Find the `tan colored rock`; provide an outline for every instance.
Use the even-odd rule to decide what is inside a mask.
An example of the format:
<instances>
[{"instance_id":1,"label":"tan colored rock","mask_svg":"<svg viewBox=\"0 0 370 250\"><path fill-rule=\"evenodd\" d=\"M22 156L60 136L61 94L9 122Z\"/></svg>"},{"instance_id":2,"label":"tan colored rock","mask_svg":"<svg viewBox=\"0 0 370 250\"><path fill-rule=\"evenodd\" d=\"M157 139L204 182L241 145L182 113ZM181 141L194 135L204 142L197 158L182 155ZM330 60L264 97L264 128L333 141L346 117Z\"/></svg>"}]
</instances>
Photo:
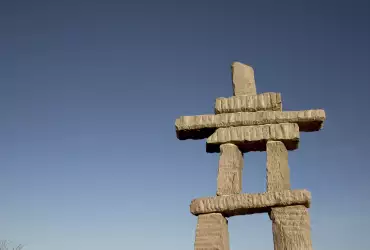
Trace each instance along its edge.
<instances>
[{"instance_id":1,"label":"tan colored rock","mask_svg":"<svg viewBox=\"0 0 370 250\"><path fill-rule=\"evenodd\" d=\"M254 75L254 71L252 67L245 64L243 64L239 62L233 62L231 67L232 69L232 77L233 93L235 96L244 95L256 95L256 87Z\"/></svg>"},{"instance_id":2,"label":"tan colored rock","mask_svg":"<svg viewBox=\"0 0 370 250\"><path fill-rule=\"evenodd\" d=\"M268 141L266 150L267 154L267 171L266 180L267 192L283 190L290 190L290 173L288 163L288 152L283 142L277 141Z\"/></svg>"},{"instance_id":3,"label":"tan colored rock","mask_svg":"<svg viewBox=\"0 0 370 250\"><path fill-rule=\"evenodd\" d=\"M226 218L222 214L218 213L212 213L210 214L198 215L198 221L196 229L195 244L195 250L229 250L229 242L228 223Z\"/></svg>"},{"instance_id":4,"label":"tan colored rock","mask_svg":"<svg viewBox=\"0 0 370 250\"><path fill-rule=\"evenodd\" d=\"M237 146L233 144L228 143L220 146L220 153L218 173L217 182L217 195L223 195L238 194L242 192L242 172L244 165L244 159L242 153Z\"/></svg>"},{"instance_id":5,"label":"tan colored rock","mask_svg":"<svg viewBox=\"0 0 370 250\"><path fill-rule=\"evenodd\" d=\"M268 111L282 111L282 107L281 94L277 93L267 92L262 94L246 96L246 95L230 97L228 98L217 98L215 104L215 114L228 113L245 112Z\"/></svg>"},{"instance_id":6,"label":"tan colored rock","mask_svg":"<svg viewBox=\"0 0 370 250\"><path fill-rule=\"evenodd\" d=\"M189 139L203 139L209 137L216 129L234 126L234 127L241 126L249 126L270 124L289 123L297 123L300 131L307 132L317 131L321 129L326 116L324 110L307 110L303 111L266 111L250 112L228 113L213 115L183 116L177 119L175 123L176 131L178 139L182 140Z\"/></svg>"},{"instance_id":7,"label":"tan colored rock","mask_svg":"<svg viewBox=\"0 0 370 250\"><path fill-rule=\"evenodd\" d=\"M307 207L310 207L311 196L310 192L306 190L283 190L285 191L260 193L252 194L243 194L219 196L202 198L196 199L191 202L190 209L191 213L195 215L213 213L221 213L226 217L230 216L269 212L272 207L277 207L293 205L303 205Z\"/></svg>"},{"instance_id":8,"label":"tan colored rock","mask_svg":"<svg viewBox=\"0 0 370 250\"><path fill-rule=\"evenodd\" d=\"M305 206L297 205L298 206L281 207L277 208L272 208L271 212L270 217L273 223L272 228L273 232L274 248L276 250L312 250L311 231L309 214L307 209Z\"/></svg>"},{"instance_id":9,"label":"tan colored rock","mask_svg":"<svg viewBox=\"0 0 370 250\"><path fill-rule=\"evenodd\" d=\"M281 124L276 124L253 126L230 127L226 128L220 128L207 139L207 145L206 149L208 153L220 152L220 144L231 143L237 145L242 152L259 151L266 151L266 144L268 140L281 141L283 142L288 150L293 150L298 148L300 134L298 125L293 123L283 123Z\"/></svg>"}]
</instances>

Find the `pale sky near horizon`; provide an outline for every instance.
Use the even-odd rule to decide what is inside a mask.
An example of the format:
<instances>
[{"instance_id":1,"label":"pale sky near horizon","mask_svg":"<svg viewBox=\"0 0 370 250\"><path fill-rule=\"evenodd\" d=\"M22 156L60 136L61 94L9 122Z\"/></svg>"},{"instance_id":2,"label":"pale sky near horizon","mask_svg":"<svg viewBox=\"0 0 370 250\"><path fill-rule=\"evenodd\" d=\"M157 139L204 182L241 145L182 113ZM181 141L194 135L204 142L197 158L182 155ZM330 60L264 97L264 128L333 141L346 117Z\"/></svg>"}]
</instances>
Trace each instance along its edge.
<instances>
[{"instance_id":1,"label":"pale sky near horizon","mask_svg":"<svg viewBox=\"0 0 370 250\"><path fill-rule=\"evenodd\" d=\"M0 218L0 238L27 245L23 250L74 250L129 249L189 250L193 248L196 217L190 214L189 205L193 198L215 195L218 155L205 153L205 141L179 141L176 137L174 123L178 116L212 113L215 98L232 96L230 65L234 60L254 66L258 92L282 92L284 110L326 109L327 118L323 130L313 133L302 133L299 149L289 154L292 188L305 188L312 192L311 223L314 250L367 250L370 243L369 233L370 175L368 154L370 91L370 1L174 1L97 1L93 0L55 1L13 1L0 3ZM257 250L273 249L271 222L266 214L234 217L229 220L230 244L232 250L252 249ZM263 192L265 188L265 153L250 153L245 156L243 192Z\"/></svg>"}]
</instances>

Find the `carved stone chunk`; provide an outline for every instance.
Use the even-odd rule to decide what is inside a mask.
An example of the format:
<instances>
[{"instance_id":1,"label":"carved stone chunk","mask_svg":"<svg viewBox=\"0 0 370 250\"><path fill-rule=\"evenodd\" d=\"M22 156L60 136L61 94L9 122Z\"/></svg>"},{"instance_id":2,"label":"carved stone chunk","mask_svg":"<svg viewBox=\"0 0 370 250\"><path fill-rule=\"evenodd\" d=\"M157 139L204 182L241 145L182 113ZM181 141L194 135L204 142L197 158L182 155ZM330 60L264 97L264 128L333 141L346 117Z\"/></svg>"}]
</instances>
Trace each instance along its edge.
<instances>
[{"instance_id":1,"label":"carved stone chunk","mask_svg":"<svg viewBox=\"0 0 370 250\"><path fill-rule=\"evenodd\" d=\"M290 190L290 173L288 165L288 152L283 142L277 141L269 141L266 146L267 158L267 171L266 180L267 192L273 191L286 190Z\"/></svg>"},{"instance_id":2,"label":"carved stone chunk","mask_svg":"<svg viewBox=\"0 0 370 250\"><path fill-rule=\"evenodd\" d=\"M304 111L268 111L248 112L226 113L214 115L213 114L192 116L182 116L176 120L175 124L177 137L181 140L192 139L203 139L209 137L217 128L221 128L243 126L249 126L273 124L288 123L297 123L301 132L308 132L317 131L322 128L326 115L324 110L306 110Z\"/></svg>"},{"instance_id":3,"label":"carved stone chunk","mask_svg":"<svg viewBox=\"0 0 370 250\"><path fill-rule=\"evenodd\" d=\"M230 98L217 98L215 105L215 114L227 113L244 112L269 111L282 111L282 107L281 94L277 93L267 92L268 93L263 93L256 95L245 96L245 95L229 97Z\"/></svg>"},{"instance_id":4,"label":"carved stone chunk","mask_svg":"<svg viewBox=\"0 0 370 250\"><path fill-rule=\"evenodd\" d=\"M228 223L226 218L222 214L218 213L212 213L210 214L198 215L198 221L196 229L195 244L195 250L229 250L229 242Z\"/></svg>"},{"instance_id":5,"label":"carved stone chunk","mask_svg":"<svg viewBox=\"0 0 370 250\"><path fill-rule=\"evenodd\" d=\"M237 194L241 193L242 189L242 172L244 165L244 161L242 153L237 146L233 144L228 143L220 146L220 155L218 172L217 183L217 195L224 195Z\"/></svg>"},{"instance_id":6,"label":"carved stone chunk","mask_svg":"<svg viewBox=\"0 0 370 250\"><path fill-rule=\"evenodd\" d=\"M310 220L308 210L305 206L298 206L281 207L277 208L272 208L270 216L273 223L272 228L273 232L274 246L274 250L312 250L311 233L310 224Z\"/></svg>"},{"instance_id":7,"label":"carved stone chunk","mask_svg":"<svg viewBox=\"0 0 370 250\"><path fill-rule=\"evenodd\" d=\"M234 62L231 67L232 69L232 77L233 93L235 96L244 95L256 95L256 87L253 68L245 64L243 64L239 62Z\"/></svg>"}]
</instances>

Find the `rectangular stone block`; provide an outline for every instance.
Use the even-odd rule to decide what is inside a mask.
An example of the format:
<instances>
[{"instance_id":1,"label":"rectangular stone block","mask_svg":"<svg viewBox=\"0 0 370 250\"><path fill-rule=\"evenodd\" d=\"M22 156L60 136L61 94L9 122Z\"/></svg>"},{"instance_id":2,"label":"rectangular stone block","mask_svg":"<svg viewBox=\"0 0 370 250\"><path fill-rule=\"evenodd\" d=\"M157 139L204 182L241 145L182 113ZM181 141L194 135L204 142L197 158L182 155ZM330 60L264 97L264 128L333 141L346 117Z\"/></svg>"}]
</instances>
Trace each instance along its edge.
<instances>
[{"instance_id":1,"label":"rectangular stone block","mask_svg":"<svg viewBox=\"0 0 370 250\"><path fill-rule=\"evenodd\" d=\"M217 195L223 195L238 194L242 192L242 172L244 165L244 159L242 153L237 146L233 144L228 143L220 146L220 153L218 173L217 182Z\"/></svg>"},{"instance_id":2,"label":"rectangular stone block","mask_svg":"<svg viewBox=\"0 0 370 250\"><path fill-rule=\"evenodd\" d=\"M277 93L268 92L256 95L251 95L247 96L245 95L226 98L217 98L215 104L215 114L228 113L245 112L268 111L282 111L282 107L281 94Z\"/></svg>"},{"instance_id":3,"label":"rectangular stone block","mask_svg":"<svg viewBox=\"0 0 370 250\"><path fill-rule=\"evenodd\" d=\"M311 196L310 192L306 190L283 190L285 191L260 193L254 194L242 194L222 196L209 197L196 199L191 202L190 209L191 213L195 215L214 213L221 213L227 217L231 216L270 212L272 207L278 207L294 205L303 205L307 207L310 207Z\"/></svg>"},{"instance_id":4,"label":"rectangular stone block","mask_svg":"<svg viewBox=\"0 0 370 250\"><path fill-rule=\"evenodd\" d=\"M256 87L253 68L248 65L240 63L241 62L233 62L231 68L232 66L232 77L233 93L235 96L242 95L256 95Z\"/></svg>"},{"instance_id":5,"label":"rectangular stone block","mask_svg":"<svg viewBox=\"0 0 370 250\"><path fill-rule=\"evenodd\" d=\"M312 250L311 231L310 224L310 220L308 210L305 206L298 205L296 206L282 207L276 208L272 208L271 212L270 217L272 221L273 239L274 243L274 250Z\"/></svg>"},{"instance_id":6,"label":"rectangular stone block","mask_svg":"<svg viewBox=\"0 0 370 250\"><path fill-rule=\"evenodd\" d=\"M177 119L175 123L177 138L181 140L190 139L204 139L213 134L215 130L219 128L243 126L250 126L270 124L289 123L297 123L300 131L307 132L317 131L321 129L326 116L324 110L306 110L304 111L268 111L248 112L228 113L213 115L183 116Z\"/></svg>"},{"instance_id":7,"label":"rectangular stone block","mask_svg":"<svg viewBox=\"0 0 370 250\"><path fill-rule=\"evenodd\" d=\"M207 140L206 149L208 153L220 152L220 144L231 143L237 145L242 152L259 151L266 151L266 144L268 140L281 141L283 142L288 150L293 150L298 148L299 140L299 128L297 124L291 123L284 123L280 124L276 124L253 126L230 127L217 129Z\"/></svg>"},{"instance_id":8,"label":"rectangular stone block","mask_svg":"<svg viewBox=\"0 0 370 250\"><path fill-rule=\"evenodd\" d=\"M266 146L267 158L267 166L266 171L267 169L266 182L267 192L283 190L290 190L290 173L288 163L288 152L283 142L277 141L268 141Z\"/></svg>"},{"instance_id":9,"label":"rectangular stone block","mask_svg":"<svg viewBox=\"0 0 370 250\"><path fill-rule=\"evenodd\" d=\"M222 214L218 213L214 213L210 214L198 215L198 221L196 229L195 244L194 243L195 250L229 250L229 242L228 223L226 218Z\"/></svg>"}]
</instances>

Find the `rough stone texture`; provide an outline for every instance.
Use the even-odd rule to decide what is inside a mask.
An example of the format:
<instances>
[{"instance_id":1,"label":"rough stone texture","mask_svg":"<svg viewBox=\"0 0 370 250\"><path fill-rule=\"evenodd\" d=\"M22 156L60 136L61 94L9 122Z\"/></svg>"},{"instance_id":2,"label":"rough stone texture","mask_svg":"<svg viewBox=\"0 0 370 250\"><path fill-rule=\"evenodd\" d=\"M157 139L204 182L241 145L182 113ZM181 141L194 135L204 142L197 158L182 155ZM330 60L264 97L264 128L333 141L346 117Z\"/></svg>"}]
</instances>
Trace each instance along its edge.
<instances>
[{"instance_id":1,"label":"rough stone texture","mask_svg":"<svg viewBox=\"0 0 370 250\"><path fill-rule=\"evenodd\" d=\"M226 98L217 98L215 104L215 114L227 113L244 112L269 111L282 111L282 107L281 94L277 93L267 92L262 94L247 96L237 96Z\"/></svg>"},{"instance_id":2,"label":"rough stone texture","mask_svg":"<svg viewBox=\"0 0 370 250\"><path fill-rule=\"evenodd\" d=\"M277 141L268 141L267 144L267 150L266 148L267 156L267 169L266 182L267 192L273 191L286 190L290 190L290 173L288 163L288 152L283 142Z\"/></svg>"},{"instance_id":3,"label":"rough stone texture","mask_svg":"<svg viewBox=\"0 0 370 250\"><path fill-rule=\"evenodd\" d=\"M237 146L233 144L228 143L220 146L220 153L218 173L217 182L217 195L224 195L237 194L241 193L242 189L242 172L244 165L244 159L242 153Z\"/></svg>"},{"instance_id":4,"label":"rough stone texture","mask_svg":"<svg viewBox=\"0 0 370 250\"><path fill-rule=\"evenodd\" d=\"M213 213L221 213L225 216L245 215L248 214L269 212L272 207L277 207L293 205L302 205L309 207L310 205L311 195L309 191L305 190L283 190L285 191L260 193L254 194L242 194L222 196L209 197L196 199L191 202L190 209L191 213L195 215Z\"/></svg>"},{"instance_id":5,"label":"rough stone texture","mask_svg":"<svg viewBox=\"0 0 370 250\"><path fill-rule=\"evenodd\" d=\"M206 148L208 153L220 152L220 145L226 143L232 143L238 146L242 152L259 151L266 151L266 144L268 140L272 140L281 141L285 144L288 150L293 150L298 148L299 140L299 128L297 124L291 123L283 123L281 124L277 124L253 126L230 127L226 128L220 128L207 139L207 146Z\"/></svg>"},{"instance_id":6,"label":"rough stone texture","mask_svg":"<svg viewBox=\"0 0 370 250\"><path fill-rule=\"evenodd\" d=\"M256 95L256 87L253 68L245 64L243 64L239 62L233 62L231 67L232 69L232 76L233 94L234 96L245 95Z\"/></svg>"},{"instance_id":7,"label":"rough stone texture","mask_svg":"<svg viewBox=\"0 0 370 250\"><path fill-rule=\"evenodd\" d=\"M228 113L213 115L183 116L177 119L175 123L176 131L178 139L182 140L189 139L203 139L208 137L218 128L245 126L285 123L297 123L300 131L307 132L317 131L321 129L326 116L325 111L320 109L318 110L292 111L268 111L248 112Z\"/></svg>"},{"instance_id":8,"label":"rough stone texture","mask_svg":"<svg viewBox=\"0 0 370 250\"><path fill-rule=\"evenodd\" d=\"M274 250L312 250L311 234L309 213L305 206L297 205L298 206L281 207L277 208L272 208L270 215L270 217L273 222L272 226L273 234L274 246Z\"/></svg>"},{"instance_id":9,"label":"rough stone texture","mask_svg":"<svg viewBox=\"0 0 370 250\"><path fill-rule=\"evenodd\" d=\"M195 242L194 247L195 245L195 250L229 250L229 242L228 223L226 218L222 214L218 213L212 213L210 214L198 215L198 221L196 231Z\"/></svg>"}]
</instances>

